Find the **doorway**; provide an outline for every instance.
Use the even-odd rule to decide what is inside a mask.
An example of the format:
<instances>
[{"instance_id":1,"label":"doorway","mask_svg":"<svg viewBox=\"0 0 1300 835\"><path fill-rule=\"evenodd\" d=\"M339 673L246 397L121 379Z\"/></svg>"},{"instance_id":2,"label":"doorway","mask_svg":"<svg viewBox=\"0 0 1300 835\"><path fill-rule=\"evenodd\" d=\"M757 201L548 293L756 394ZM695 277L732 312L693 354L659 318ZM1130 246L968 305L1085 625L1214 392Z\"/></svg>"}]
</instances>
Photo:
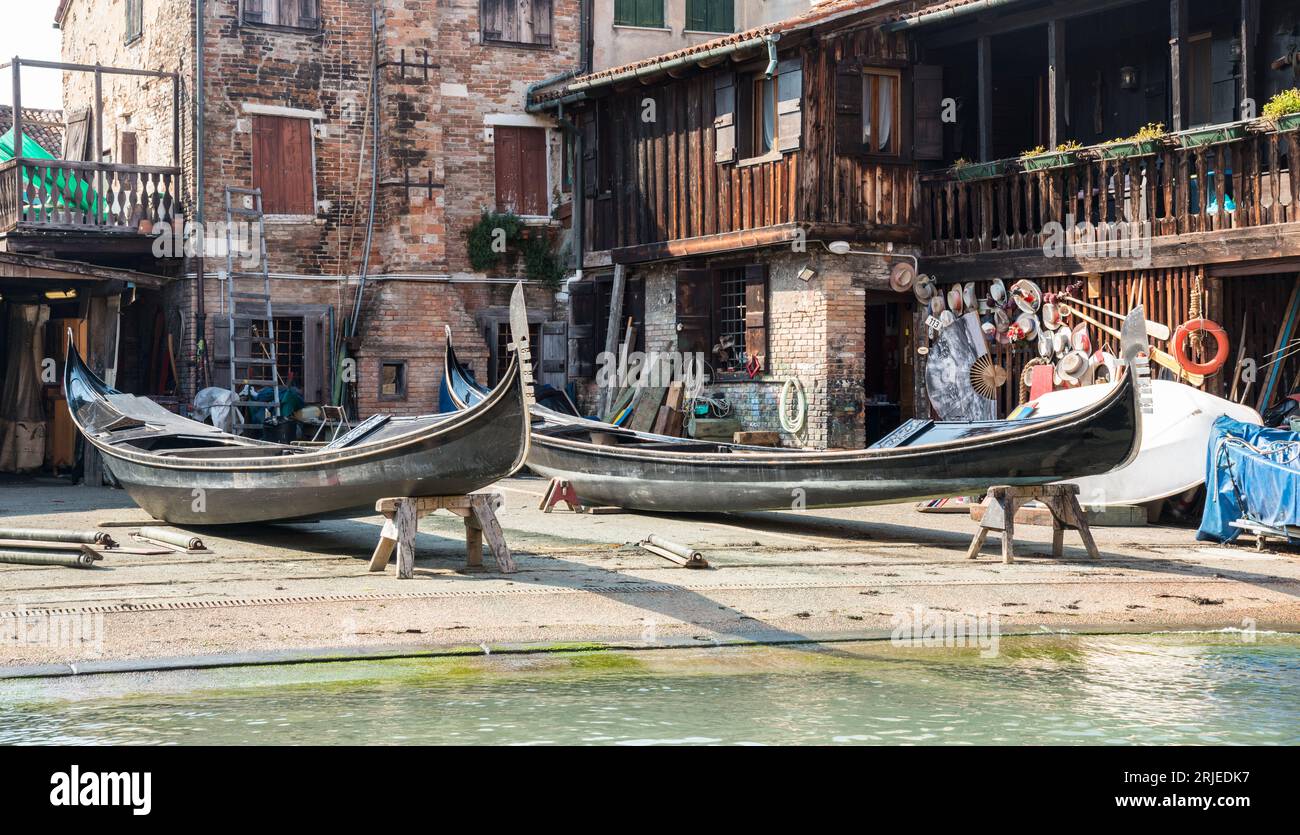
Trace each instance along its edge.
<instances>
[{"instance_id":1,"label":"doorway","mask_svg":"<svg viewBox=\"0 0 1300 835\"><path fill-rule=\"evenodd\" d=\"M890 292L868 291L866 301L864 355L865 367L864 394L865 441L868 446L882 438L914 414L913 358L909 350L913 318L913 304L910 297Z\"/></svg>"}]
</instances>

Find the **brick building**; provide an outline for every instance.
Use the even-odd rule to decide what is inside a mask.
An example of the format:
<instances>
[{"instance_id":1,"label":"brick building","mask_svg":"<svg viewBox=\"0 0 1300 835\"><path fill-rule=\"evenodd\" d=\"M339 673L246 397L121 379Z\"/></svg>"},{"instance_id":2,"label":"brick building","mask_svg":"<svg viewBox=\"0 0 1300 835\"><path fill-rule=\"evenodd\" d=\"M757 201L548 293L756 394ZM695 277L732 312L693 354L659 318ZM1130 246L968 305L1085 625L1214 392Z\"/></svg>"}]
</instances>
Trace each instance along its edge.
<instances>
[{"instance_id":1,"label":"brick building","mask_svg":"<svg viewBox=\"0 0 1300 835\"><path fill-rule=\"evenodd\" d=\"M345 346L355 362L358 412L420 413L436 410L443 324L451 326L465 358L490 381L511 282L524 266L475 272L468 259L466 233L484 210L514 212L534 231L563 243L563 139L555 119L523 109L528 85L579 68L579 0L131 0L62 0L58 12L65 61L177 72L183 211L221 241L227 186L263 189L266 238L281 375L303 389L308 403L335 400L339 363L364 264L367 274L355 337ZM225 384L229 341L223 311L226 258L209 246L202 257L180 259L184 249L169 250L157 267L187 274L168 288L168 307L182 310L185 349L177 360L184 400L204 383ZM171 153L171 90L160 80L122 76L102 85L103 146L93 158L158 164ZM94 108L93 74L67 74L64 105L69 115ZM552 290L535 282L529 286L530 311L539 329L556 319ZM202 87L197 86L196 29L203 30ZM239 278L240 291L260 291L260 279ZM563 333L540 347L555 352L564 352ZM197 349L202 335L208 361Z\"/></svg>"}]
</instances>

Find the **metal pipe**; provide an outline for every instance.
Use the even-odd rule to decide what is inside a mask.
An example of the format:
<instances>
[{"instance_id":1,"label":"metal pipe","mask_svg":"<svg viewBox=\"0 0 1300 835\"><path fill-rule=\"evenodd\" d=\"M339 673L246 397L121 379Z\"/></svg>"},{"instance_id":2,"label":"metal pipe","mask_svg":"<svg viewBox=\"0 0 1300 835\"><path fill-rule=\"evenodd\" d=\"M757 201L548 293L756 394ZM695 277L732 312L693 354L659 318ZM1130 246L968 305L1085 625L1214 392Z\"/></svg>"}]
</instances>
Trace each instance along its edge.
<instances>
[{"instance_id":1,"label":"metal pipe","mask_svg":"<svg viewBox=\"0 0 1300 835\"><path fill-rule=\"evenodd\" d=\"M204 550L204 545L200 538L189 534L158 527L142 527L138 533L139 537L178 547L187 550Z\"/></svg>"},{"instance_id":2,"label":"metal pipe","mask_svg":"<svg viewBox=\"0 0 1300 835\"><path fill-rule=\"evenodd\" d=\"M204 0L195 0L195 82L194 99L193 146L195 177L193 214L198 228L202 229L205 221L204 202L205 179L204 170L206 161L205 134L205 10ZM197 346L206 344L205 275L206 269L204 247L198 246L196 250L195 313L194 332ZM204 357L198 357L195 387L211 382L203 378L206 374ZM184 237L183 228L180 235Z\"/></svg>"},{"instance_id":3,"label":"metal pipe","mask_svg":"<svg viewBox=\"0 0 1300 835\"><path fill-rule=\"evenodd\" d=\"M111 547L116 544L106 532L100 531L76 531L18 528L0 528L0 540L18 540L94 544Z\"/></svg>"},{"instance_id":4,"label":"metal pipe","mask_svg":"<svg viewBox=\"0 0 1300 835\"><path fill-rule=\"evenodd\" d=\"M77 552L43 551L33 551L18 549L10 549L0 550L0 563L39 566L52 566L82 568L92 568L95 561L102 559L100 555L87 548Z\"/></svg>"},{"instance_id":5,"label":"metal pipe","mask_svg":"<svg viewBox=\"0 0 1300 835\"><path fill-rule=\"evenodd\" d=\"M778 60L776 46L776 41L770 38L767 42L767 46L769 61L764 73L764 77L771 78L774 74L778 65Z\"/></svg>"},{"instance_id":6,"label":"metal pipe","mask_svg":"<svg viewBox=\"0 0 1300 835\"><path fill-rule=\"evenodd\" d=\"M369 266L374 229L379 171L378 157L379 147L378 131L379 127L378 8L372 5L372 62L371 89L372 179L370 193L367 229L360 276L360 281L354 301L354 306L346 334L349 339L355 337L360 315Z\"/></svg>"},{"instance_id":7,"label":"metal pipe","mask_svg":"<svg viewBox=\"0 0 1300 835\"><path fill-rule=\"evenodd\" d=\"M716 47L699 52L695 52L664 61L633 67L596 78L581 80L569 85L566 89L570 92L584 91L614 84L624 80L641 78L716 57L727 56L744 50L762 46L769 42L774 42L780 39L780 33L771 33Z\"/></svg>"},{"instance_id":8,"label":"metal pipe","mask_svg":"<svg viewBox=\"0 0 1300 835\"><path fill-rule=\"evenodd\" d=\"M1019 2L1023 0L974 0L966 4L902 19L883 25L883 30L889 32L905 31L920 27L948 21L964 17Z\"/></svg>"}]
</instances>

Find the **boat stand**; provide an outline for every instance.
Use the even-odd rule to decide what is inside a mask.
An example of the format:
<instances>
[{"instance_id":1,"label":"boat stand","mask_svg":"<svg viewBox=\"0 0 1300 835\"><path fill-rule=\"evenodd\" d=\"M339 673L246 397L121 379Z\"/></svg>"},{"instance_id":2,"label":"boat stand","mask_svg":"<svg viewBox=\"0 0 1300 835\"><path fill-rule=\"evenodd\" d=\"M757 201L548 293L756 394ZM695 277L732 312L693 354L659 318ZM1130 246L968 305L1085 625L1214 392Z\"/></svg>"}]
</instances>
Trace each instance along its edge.
<instances>
[{"instance_id":1,"label":"boat stand","mask_svg":"<svg viewBox=\"0 0 1300 835\"><path fill-rule=\"evenodd\" d=\"M1048 508L1052 517L1052 557L1063 556L1064 532L1067 528L1078 531L1088 556L1096 560L1100 557L1085 514L1078 502L1078 486L1073 484L1053 484L1032 487L992 486L987 493L992 500L986 510L966 555L968 559L976 559L990 531L1000 531L1002 535L1002 554L1005 565L1014 563L1014 539L1016 510L1028 501L1038 500Z\"/></svg>"},{"instance_id":2,"label":"boat stand","mask_svg":"<svg viewBox=\"0 0 1300 835\"><path fill-rule=\"evenodd\" d=\"M413 575L416 537L419 519L443 509L463 518L466 532L467 571L483 570L482 551L485 538L501 573L514 573L516 566L494 511L504 503L500 493L476 493L468 495L435 497L399 497L379 499L376 503L376 511L384 515L386 520L369 566L371 572L384 571L395 548L397 552L397 578L410 579Z\"/></svg>"}]
</instances>

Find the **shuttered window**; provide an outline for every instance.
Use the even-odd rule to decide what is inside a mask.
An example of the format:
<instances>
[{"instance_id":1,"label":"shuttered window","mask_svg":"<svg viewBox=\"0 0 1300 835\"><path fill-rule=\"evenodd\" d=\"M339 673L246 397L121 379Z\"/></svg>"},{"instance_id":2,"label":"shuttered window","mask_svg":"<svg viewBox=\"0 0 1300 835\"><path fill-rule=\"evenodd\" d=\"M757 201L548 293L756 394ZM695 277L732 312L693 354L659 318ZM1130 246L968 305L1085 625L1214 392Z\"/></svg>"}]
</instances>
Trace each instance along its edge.
<instances>
[{"instance_id":1,"label":"shuttered window","mask_svg":"<svg viewBox=\"0 0 1300 835\"><path fill-rule=\"evenodd\" d=\"M129 44L141 37L143 32L143 0L126 0L125 10L126 16L125 41Z\"/></svg>"},{"instance_id":2,"label":"shuttered window","mask_svg":"<svg viewBox=\"0 0 1300 835\"><path fill-rule=\"evenodd\" d=\"M714 76L715 130L715 161L722 163L734 161L738 154L744 157L758 157L771 152L787 152L800 148L802 135L802 58L795 57L781 60L771 78L759 72L740 76L725 71Z\"/></svg>"},{"instance_id":3,"label":"shuttered window","mask_svg":"<svg viewBox=\"0 0 1300 835\"><path fill-rule=\"evenodd\" d=\"M544 128L496 126L494 130L496 195L498 211L523 215L544 216L549 215L547 180L546 132Z\"/></svg>"},{"instance_id":4,"label":"shuttered window","mask_svg":"<svg viewBox=\"0 0 1300 835\"><path fill-rule=\"evenodd\" d=\"M552 0L480 0L480 15L483 41L487 44L491 42L543 46L550 46L552 42Z\"/></svg>"},{"instance_id":5,"label":"shuttered window","mask_svg":"<svg viewBox=\"0 0 1300 835\"><path fill-rule=\"evenodd\" d=\"M618 25L650 27L659 28L664 28L664 0L615 0L614 23Z\"/></svg>"},{"instance_id":6,"label":"shuttered window","mask_svg":"<svg viewBox=\"0 0 1300 835\"><path fill-rule=\"evenodd\" d=\"M899 156L902 150L901 131L901 76L898 70L883 68L865 68L852 64L844 64L836 70L836 141L838 154L869 154L891 156Z\"/></svg>"},{"instance_id":7,"label":"shuttered window","mask_svg":"<svg viewBox=\"0 0 1300 835\"><path fill-rule=\"evenodd\" d=\"M913 69L913 158L919 160L940 160L944 159L943 88L943 67L939 65L915 65Z\"/></svg>"},{"instance_id":8,"label":"shuttered window","mask_svg":"<svg viewBox=\"0 0 1300 835\"><path fill-rule=\"evenodd\" d=\"M281 26L292 28L315 30L320 28L320 0L243 0L243 19L245 23Z\"/></svg>"},{"instance_id":9,"label":"shuttered window","mask_svg":"<svg viewBox=\"0 0 1300 835\"><path fill-rule=\"evenodd\" d=\"M686 354L701 353L720 379L741 379L763 373L768 367L767 308L768 280L766 265L756 264L743 267L716 270L700 269L683 269L678 271L676 285L676 318L679 352Z\"/></svg>"},{"instance_id":10,"label":"shuttered window","mask_svg":"<svg viewBox=\"0 0 1300 835\"><path fill-rule=\"evenodd\" d=\"M734 28L734 0L686 0L686 30L714 33L731 33Z\"/></svg>"},{"instance_id":11,"label":"shuttered window","mask_svg":"<svg viewBox=\"0 0 1300 835\"><path fill-rule=\"evenodd\" d=\"M311 121L307 119L260 115L254 117L253 153L252 157L254 186L262 189L264 213L270 215L313 215L315 211L313 173L314 169Z\"/></svg>"}]
</instances>

